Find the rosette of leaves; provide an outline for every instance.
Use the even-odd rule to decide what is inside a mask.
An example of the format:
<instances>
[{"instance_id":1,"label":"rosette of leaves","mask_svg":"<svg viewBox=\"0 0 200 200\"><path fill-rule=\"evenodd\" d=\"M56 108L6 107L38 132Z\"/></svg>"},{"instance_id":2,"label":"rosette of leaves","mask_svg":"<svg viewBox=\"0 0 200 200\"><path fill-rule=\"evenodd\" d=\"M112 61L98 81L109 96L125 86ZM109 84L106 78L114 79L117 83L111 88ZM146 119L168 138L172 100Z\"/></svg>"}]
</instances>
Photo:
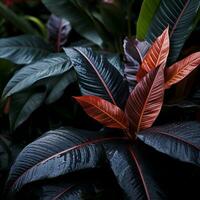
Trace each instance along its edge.
<instances>
[{"instance_id":1,"label":"rosette of leaves","mask_svg":"<svg viewBox=\"0 0 200 200\"><path fill-rule=\"evenodd\" d=\"M123 82L123 78L117 69L113 66L108 67L109 63L102 57L97 56L91 49L81 48L65 49L66 54L70 57L76 71L83 96L74 97L80 104L88 115L96 120L106 127L110 128L110 131L104 131L94 132L72 128L61 128L54 130L48 132L24 148L16 160L11 169L8 179L6 188L7 194L13 197L21 193L26 186L40 183L45 185L43 181L47 181L63 178L65 186L56 185L52 185L42 192L48 191L48 198L81 199L72 195L79 194L80 191L74 191L68 181L72 178L75 184L80 184L81 177L79 172L86 173L91 173L98 169L103 173L105 169L109 170L120 188L116 192L121 194L120 199L167 199L168 195L160 184L155 175L158 171L154 167L150 167L154 161L152 157L145 153L145 149L150 146L157 151L162 153L160 157L168 156L183 162L192 164L199 168L200 166L200 138L199 133L200 127L200 123L195 121L180 122L156 126L153 125L160 112L162 107L165 90L181 80L200 64L199 52L193 54L167 68L165 67L169 51L169 42L168 27L164 32L158 37L143 57L136 76L137 84L129 95L127 81ZM60 187L65 189L55 189Z\"/></svg>"}]
</instances>

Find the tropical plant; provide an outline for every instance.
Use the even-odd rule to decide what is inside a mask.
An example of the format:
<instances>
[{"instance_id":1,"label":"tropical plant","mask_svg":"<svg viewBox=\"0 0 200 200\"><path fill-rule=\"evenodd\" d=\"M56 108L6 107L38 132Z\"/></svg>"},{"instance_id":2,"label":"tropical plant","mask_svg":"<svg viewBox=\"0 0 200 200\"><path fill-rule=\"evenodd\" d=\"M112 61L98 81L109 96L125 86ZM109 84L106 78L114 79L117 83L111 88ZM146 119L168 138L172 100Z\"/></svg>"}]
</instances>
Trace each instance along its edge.
<instances>
[{"instance_id":1,"label":"tropical plant","mask_svg":"<svg viewBox=\"0 0 200 200\"><path fill-rule=\"evenodd\" d=\"M24 9L22 4L17 4L8 8L0 2L0 21L1 27L0 34L4 37L21 33L30 34L0 39L0 91L2 95L0 106L0 195L3 199L135 199L195 199L199 194L198 184L194 182L200 180L199 163L200 138L198 133L200 128L199 119L200 107L199 82L198 77L200 57L199 48L195 34L199 36L199 0L186 1L182 0L144 0L142 6L137 24L136 38L130 36L135 34L134 22L137 17L141 1L123 0L84 1L80 0L43 0L44 5L53 13L48 17L49 12L42 7L42 14L37 15L32 6L39 5L37 1L26 2ZM35 12L34 16L24 15L22 9L26 10L30 5ZM182 102L181 91L187 92L187 99ZM2 188L8 175L8 179L2 196ZM122 54L122 45L125 50Z\"/></svg>"},{"instance_id":2,"label":"tropical plant","mask_svg":"<svg viewBox=\"0 0 200 200\"><path fill-rule=\"evenodd\" d=\"M165 89L185 78L190 72L200 64L199 52L191 55L167 68L165 67L169 51L169 36L167 27L164 32L160 35L144 54L139 48L145 44L136 41L135 46L130 46L135 51L129 51L130 43L125 42L126 57L136 61L141 54L142 63L137 65L138 70L137 74L129 74L130 79L138 82L134 88L130 85L130 96L129 93L129 86L127 82L116 66L112 65L104 56L95 53L89 48L78 47L70 48L64 48L65 52L72 62L78 78L81 92L85 96L74 97L82 106L86 113L109 129L104 128L100 131L96 132L71 128L61 128L47 132L38 139L27 146L21 152L11 168L6 187L6 192L11 199L15 197L20 199L24 194L31 198L27 191L31 185L35 198L39 198L87 199L87 196L97 197L98 190L105 191L104 182L109 181L105 178L99 178L99 184L92 177L90 181L83 182L84 177L88 176L88 173L106 173L111 179L117 181L112 185L118 188L117 192L113 192L110 188L111 198L117 199L168 199L169 197L165 190L159 183L154 170L149 168L154 161L150 157L146 158L148 146L171 157L187 163L191 163L199 167L200 143L200 138L199 134L200 127L200 123L196 121L180 122L156 126L151 127L160 113L162 107ZM130 63L126 67L130 67ZM45 182L48 178L49 182Z\"/></svg>"}]
</instances>

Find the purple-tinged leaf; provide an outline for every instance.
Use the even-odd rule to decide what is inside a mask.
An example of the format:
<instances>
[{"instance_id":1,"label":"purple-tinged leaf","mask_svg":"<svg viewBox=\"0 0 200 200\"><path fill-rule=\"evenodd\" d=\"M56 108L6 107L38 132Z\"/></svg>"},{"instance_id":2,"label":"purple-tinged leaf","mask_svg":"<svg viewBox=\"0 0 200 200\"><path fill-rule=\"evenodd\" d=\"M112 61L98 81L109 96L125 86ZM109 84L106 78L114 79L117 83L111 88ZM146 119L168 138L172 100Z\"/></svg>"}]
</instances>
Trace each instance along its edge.
<instances>
[{"instance_id":1,"label":"purple-tinged leaf","mask_svg":"<svg viewBox=\"0 0 200 200\"><path fill-rule=\"evenodd\" d=\"M125 38L123 47L124 47L125 65L125 70L124 68L125 76L126 78L129 83L129 90L132 91L132 90L136 85L137 84L136 75L139 69L141 63L146 53L150 46L150 45L148 42L144 41L140 41L136 39L132 38L131 39L127 38Z\"/></svg>"},{"instance_id":2,"label":"purple-tinged leaf","mask_svg":"<svg viewBox=\"0 0 200 200\"><path fill-rule=\"evenodd\" d=\"M56 50L59 51L62 46L67 42L68 36L71 30L71 26L70 22L65 19L58 17L57 16L52 14L49 19L47 23L48 34L49 40L53 42L55 45Z\"/></svg>"}]
</instances>

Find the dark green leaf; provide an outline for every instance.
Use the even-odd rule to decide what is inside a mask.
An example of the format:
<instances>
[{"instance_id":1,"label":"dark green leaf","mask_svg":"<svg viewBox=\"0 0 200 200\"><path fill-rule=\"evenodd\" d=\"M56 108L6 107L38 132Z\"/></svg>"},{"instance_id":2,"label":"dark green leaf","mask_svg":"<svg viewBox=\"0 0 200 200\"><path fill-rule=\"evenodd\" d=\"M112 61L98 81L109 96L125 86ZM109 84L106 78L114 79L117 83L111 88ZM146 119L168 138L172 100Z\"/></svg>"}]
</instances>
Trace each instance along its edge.
<instances>
[{"instance_id":1,"label":"dark green leaf","mask_svg":"<svg viewBox=\"0 0 200 200\"><path fill-rule=\"evenodd\" d=\"M154 127L147 129L139 133L138 137L146 144L156 149L156 150L166 154L172 157L180 160L186 162L192 163L197 165L200 166L200 123L191 121L189 122L185 122Z\"/></svg>"},{"instance_id":2,"label":"dark green leaf","mask_svg":"<svg viewBox=\"0 0 200 200\"><path fill-rule=\"evenodd\" d=\"M34 110L35 110L41 105L45 98L46 94L47 93L41 92L34 92L32 90L28 91L12 95L11 104L9 115L9 117L11 129L15 129L20 125L26 120L27 120Z\"/></svg>"},{"instance_id":3,"label":"dark green leaf","mask_svg":"<svg viewBox=\"0 0 200 200\"><path fill-rule=\"evenodd\" d=\"M158 8L161 1L162 0L144 0L142 4L142 5L139 16L137 23L137 29L136 38L140 40L144 40L146 36L148 30L150 26L152 20Z\"/></svg>"},{"instance_id":4,"label":"dark green leaf","mask_svg":"<svg viewBox=\"0 0 200 200\"><path fill-rule=\"evenodd\" d=\"M6 38L0 39L0 58L6 59L9 60L14 63L19 64L29 64L34 62L46 56L51 53L52 50L49 44L46 43L42 38L34 36L28 35L21 35L23 36L19 36L8 38Z\"/></svg>"},{"instance_id":5,"label":"dark green leaf","mask_svg":"<svg viewBox=\"0 0 200 200\"><path fill-rule=\"evenodd\" d=\"M76 81L77 81L77 78L74 70L70 70L57 77L55 77L55 80L50 79L48 82L53 82L50 84L46 83L47 89L49 92L48 96L47 97L45 102L48 104L50 104L54 102L60 98L64 93L64 91L67 87L67 86Z\"/></svg>"},{"instance_id":6,"label":"dark green leaf","mask_svg":"<svg viewBox=\"0 0 200 200\"><path fill-rule=\"evenodd\" d=\"M103 41L102 40L99 34L96 30L95 25L92 18L84 10L81 6L78 6L76 2L72 0L61 0L57 1L53 0L44 0L42 1L49 10L54 14L61 17L66 19L69 20L72 25L72 26L78 33L94 43L97 44L101 46Z\"/></svg>"},{"instance_id":7,"label":"dark green leaf","mask_svg":"<svg viewBox=\"0 0 200 200\"><path fill-rule=\"evenodd\" d=\"M35 63L30 65L28 65L19 70L10 80L6 86L3 95L5 96L9 96L17 92L19 92L23 90L32 86L33 84L46 78L57 76L62 74L66 72L72 68L72 64L71 63L65 54L53 54L47 58L42 59Z\"/></svg>"}]
</instances>

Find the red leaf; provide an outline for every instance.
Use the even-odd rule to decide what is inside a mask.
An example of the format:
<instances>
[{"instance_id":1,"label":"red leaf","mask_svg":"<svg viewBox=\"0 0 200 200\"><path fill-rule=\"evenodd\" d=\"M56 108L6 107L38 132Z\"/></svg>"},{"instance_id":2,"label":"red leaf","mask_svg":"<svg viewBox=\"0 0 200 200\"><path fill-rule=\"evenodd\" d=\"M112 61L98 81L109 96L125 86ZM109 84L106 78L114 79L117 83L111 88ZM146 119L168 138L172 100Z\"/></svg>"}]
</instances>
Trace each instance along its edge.
<instances>
[{"instance_id":1,"label":"red leaf","mask_svg":"<svg viewBox=\"0 0 200 200\"><path fill-rule=\"evenodd\" d=\"M168 32L169 28L167 27L163 32L156 40L150 48L146 54L141 65L139 70L137 74L137 80L139 81L149 72L153 69L161 65L166 63L169 52L169 36Z\"/></svg>"},{"instance_id":2,"label":"red leaf","mask_svg":"<svg viewBox=\"0 0 200 200\"><path fill-rule=\"evenodd\" d=\"M156 119L161 109L163 101L164 93L164 68L161 64L161 66L153 70L149 73L138 83L133 91L129 97L129 98L126 105L125 112L128 118L129 122L131 126L131 130L130 131L135 133L139 132L139 130L145 129L151 127L153 123Z\"/></svg>"},{"instance_id":3,"label":"red leaf","mask_svg":"<svg viewBox=\"0 0 200 200\"><path fill-rule=\"evenodd\" d=\"M196 52L178 62L177 62L167 69L166 74L165 88L170 88L171 86L172 85L180 81L193 71L195 68L199 66L200 62L200 52Z\"/></svg>"},{"instance_id":4,"label":"red leaf","mask_svg":"<svg viewBox=\"0 0 200 200\"><path fill-rule=\"evenodd\" d=\"M87 114L91 117L95 119L102 124L107 127L113 128L124 129L128 129L128 122L126 118L125 114L120 108L113 104L99 97L93 96L81 96L77 97L74 97L81 105Z\"/></svg>"}]
</instances>

